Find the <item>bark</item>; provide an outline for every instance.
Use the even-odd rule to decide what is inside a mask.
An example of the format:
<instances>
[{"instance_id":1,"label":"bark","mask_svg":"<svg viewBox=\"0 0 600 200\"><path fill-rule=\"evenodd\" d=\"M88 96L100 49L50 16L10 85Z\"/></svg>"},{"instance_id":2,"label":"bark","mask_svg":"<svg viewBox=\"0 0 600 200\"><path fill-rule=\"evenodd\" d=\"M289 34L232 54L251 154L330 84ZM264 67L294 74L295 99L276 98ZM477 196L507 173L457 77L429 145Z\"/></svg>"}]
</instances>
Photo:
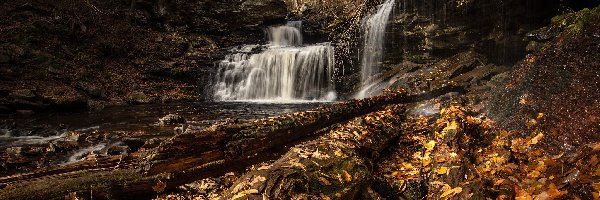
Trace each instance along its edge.
<instances>
[{"instance_id":1,"label":"bark","mask_svg":"<svg viewBox=\"0 0 600 200\"><path fill-rule=\"evenodd\" d=\"M282 157L270 165L261 167L242 176L238 182L223 195L224 199L289 199L356 199L365 186L368 186L372 175L373 162L386 147L392 141L401 134L400 125L405 109L401 106L394 105L355 119L331 131L320 138L295 146Z\"/></svg>"},{"instance_id":2,"label":"bark","mask_svg":"<svg viewBox=\"0 0 600 200\"><path fill-rule=\"evenodd\" d=\"M416 95L408 95L402 92L394 93L363 100L356 100L322 107L314 110L238 124L234 121L227 121L198 132L190 132L178 135L150 151L128 157L125 166L120 159L114 158L91 162L85 165L79 164L41 170L36 172L0 178L0 199L61 199L70 192L76 192L84 197L99 199L120 199L149 196L204 178L221 175L227 172L238 170L280 155L276 150L286 145L290 145L310 136L315 137L327 127L379 110L386 105L416 102L438 96L449 92L460 91L460 88L446 87L427 93ZM360 165L361 160L353 160L349 155L347 164ZM377 135L368 135L367 140L379 140ZM373 148L379 148L376 144Z\"/></svg>"},{"instance_id":3,"label":"bark","mask_svg":"<svg viewBox=\"0 0 600 200\"><path fill-rule=\"evenodd\" d=\"M404 92L397 92L366 99L349 101L312 110L278 117L265 119L247 123L237 124L231 121L211 127L202 131L181 134L164 143L154 151L148 154L145 159L144 168L148 174L154 174L176 172L186 170L190 173L190 169L196 167L204 168L216 165L221 166L252 160L262 160L265 152L271 152L275 149L284 145L292 143L300 139L313 136L318 132L337 123L341 123L378 110L387 105L413 103L436 97L451 92L460 92L464 89L460 87L447 86L426 93L415 95L409 95Z\"/></svg>"}]
</instances>

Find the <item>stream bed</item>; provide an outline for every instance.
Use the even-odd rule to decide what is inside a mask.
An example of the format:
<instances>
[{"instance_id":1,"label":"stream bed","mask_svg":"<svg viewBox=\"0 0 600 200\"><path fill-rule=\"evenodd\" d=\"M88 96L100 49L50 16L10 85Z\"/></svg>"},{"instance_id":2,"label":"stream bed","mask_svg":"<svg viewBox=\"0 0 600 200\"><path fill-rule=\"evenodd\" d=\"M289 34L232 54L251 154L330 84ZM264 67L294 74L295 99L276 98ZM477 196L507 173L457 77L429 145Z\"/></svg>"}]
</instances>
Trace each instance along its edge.
<instances>
[{"instance_id":1,"label":"stream bed","mask_svg":"<svg viewBox=\"0 0 600 200\"><path fill-rule=\"evenodd\" d=\"M273 116L315 108L328 103L307 101L290 103L250 102L196 102L108 107L101 111L93 112L59 113L37 114L29 116L5 117L0 120L0 160L0 174L10 174L29 170L54 164L71 164L85 159L91 155L116 155L136 151L141 147L150 148L159 143L162 139L173 136L184 125L178 124L160 124L160 118L172 114L185 119L185 129L201 130L220 120L230 119L242 121Z\"/></svg>"}]
</instances>

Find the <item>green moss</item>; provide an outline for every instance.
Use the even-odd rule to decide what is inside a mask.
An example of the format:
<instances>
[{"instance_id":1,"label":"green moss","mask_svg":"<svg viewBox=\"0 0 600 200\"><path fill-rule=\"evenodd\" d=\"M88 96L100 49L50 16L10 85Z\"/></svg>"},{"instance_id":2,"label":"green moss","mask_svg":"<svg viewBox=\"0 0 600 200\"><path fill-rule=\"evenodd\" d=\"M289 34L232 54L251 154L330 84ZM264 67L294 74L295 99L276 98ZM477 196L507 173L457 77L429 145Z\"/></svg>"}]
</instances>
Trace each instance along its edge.
<instances>
[{"instance_id":1,"label":"green moss","mask_svg":"<svg viewBox=\"0 0 600 200\"><path fill-rule=\"evenodd\" d=\"M592 9L585 8L577 12L568 13L556 16L551 19L552 24L564 30L563 34L574 35L580 33L583 28L596 16L600 13L600 6Z\"/></svg>"}]
</instances>

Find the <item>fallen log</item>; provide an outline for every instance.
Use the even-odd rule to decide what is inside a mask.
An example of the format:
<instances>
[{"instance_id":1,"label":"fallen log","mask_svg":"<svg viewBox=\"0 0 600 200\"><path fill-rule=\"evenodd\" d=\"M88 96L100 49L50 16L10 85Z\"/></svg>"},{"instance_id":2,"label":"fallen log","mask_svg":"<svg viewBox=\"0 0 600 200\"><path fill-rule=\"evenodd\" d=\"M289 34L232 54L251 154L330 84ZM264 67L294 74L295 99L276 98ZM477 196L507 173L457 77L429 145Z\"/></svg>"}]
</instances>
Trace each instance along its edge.
<instances>
[{"instance_id":1,"label":"fallen log","mask_svg":"<svg viewBox=\"0 0 600 200\"><path fill-rule=\"evenodd\" d=\"M268 152L276 148L310 136L314 136L316 132L335 124L341 123L378 110L388 105L412 103L430 99L451 92L463 92L462 87L447 86L436 90L416 95L409 95L404 92L389 92L385 95L361 100L354 100L297 113L240 124L231 121L216 125L199 132L192 132L179 135L164 143L146 156L143 167L150 176L154 174L176 172L190 169L200 166L226 165L242 161L259 159L263 152Z\"/></svg>"},{"instance_id":2,"label":"fallen log","mask_svg":"<svg viewBox=\"0 0 600 200\"><path fill-rule=\"evenodd\" d=\"M450 87L445 87L440 89L417 95L408 95L403 92L396 92L368 99L351 101L322 107L314 110L238 124L238 122L230 120L201 131L183 133L163 143L158 147L129 162L138 163L124 167L105 167L112 164L103 164L103 168L96 169L92 168L79 172L72 167L68 170L48 171L6 178L0 178L0 195L0 199L62 199L66 194L73 192L98 199L121 199L144 196L150 196L202 178L220 175L226 172L244 168L250 165L274 158L273 150L283 146L293 144L300 139L317 135L316 133L332 125L344 122L359 116L379 110L387 105L417 102L445 94L449 92L461 92L462 88Z\"/></svg>"},{"instance_id":3,"label":"fallen log","mask_svg":"<svg viewBox=\"0 0 600 200\"><path fill-rule=\"evenodd\" d=\"M372 174L373 162L386 147L392 141L401 134L400 124L404 114L404 107L397 105L387 107L380 111L371 113L365 116L359 117L331 131L320 138L295 146L282 157L270 165L261 167L242 176L236 184L223 194L223 199L349 199L355 199L363 188L368 187Z\"/></svg>"}]
</instances>

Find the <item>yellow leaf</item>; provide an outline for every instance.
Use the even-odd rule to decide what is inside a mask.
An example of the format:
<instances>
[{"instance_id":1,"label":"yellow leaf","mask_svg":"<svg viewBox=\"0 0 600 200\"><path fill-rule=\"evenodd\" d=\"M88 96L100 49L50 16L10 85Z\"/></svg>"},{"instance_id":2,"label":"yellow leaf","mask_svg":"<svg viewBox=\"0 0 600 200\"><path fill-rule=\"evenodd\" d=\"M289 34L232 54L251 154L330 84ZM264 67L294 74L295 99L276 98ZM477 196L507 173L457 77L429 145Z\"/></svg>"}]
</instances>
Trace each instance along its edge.
<instances>
[{"instance_id":1,"label":"yellow leaf","mask_svg":"<svg viewBox=\"0 0 600 200\"><path fill-rule=\"evenodd\" d=\"M437 174L441 175L449 173L448 172L448 168L444 167L439 168L436 172L437 172Z\"/></svg>"},{"instance_id":2,"label":"yellow leaf","mask_svg":"<svg viewBox=\"0 0 600 200\"><path fill-rule=\"evenodd\" d=\"M409 170L414 168L414 166L410 163L402 163L403 169L408 169Z\"/></svg>"},{"instance_id":3,"label":"yellow leaf","mask_svg":"<svg viewBox=\"0 0 600 200\"><path fill-rule=\"evenodd\" d=\"M357 131L353 131L353 134L357 137L361 137L361 136Z\"/></svg>"},{"instance_id":4,"label":"yellow leaf","mask_svg":"<svg viewBox=\"0 0 600 200\"><path fill-rule=\"evenodd\" d=\"M241 198L249 194L255 194L259 193L257 189L248 189L250 190L245 190L238 193L231 198L233 200Z\"/></svg>"},{"instance_id":5,"label":"yellow leaf","mask_svg":"<svg viewBox=\"0 0 600 200\"><path fill-rule=\"evenodd\" d=\"M327 179L323 177L320 177L318 178L319 180L323 185L327 185L328 186L332 184L327 180Z\"/></svg>"},{"instance_id":6,"label":"yellow leaf","mask_svg":"<svg viewBox=\"0 0 600 200\"><path fill-rule=\"evenodd\" d=\"M352 181L352 177L346 170L342 170L341 174L341 178L342 177L344 181L348 182Z\"/></svg>"},{"instance_id":7,"label":"yellow leaf","mask_svg":"<svg viewBox=\"0 0 600 200\"><path fill-rule=\"evenodd\" d=\"M500 179L496 181L495 180L494 186L498 186L503 184L508 180L504 179Z\"/></svg>"},{"instance_id":8,"label":"yellow leaf","mask_svg":"<svg viewBox=\"0 0 600 200\"><path fill-rule=\"evenodd\" d=\"M335 155L339 157L345 158L347 157L346 153L345 155L341 149L337 149L334 153L335 153Z\"/></svg>"},{"instance_id":9,"label":"yellow leaf","mask_svg":"<svg viewBox=\"0 0 600 200\"><path fill-rule=\"evenodd\" d=\"M452 158L456 158L458 155L456 153L452 152L451 154L450 152L450 157Z\"/></svg>"},{"instance_id":10,"label":"yellow leaf","mask_svg":"<svg viewBox=\"0 0 600 200\"><path fill-rule=\"evenodd\" d=\"M429 155L427 155L422 158L422 162L423 166L428 166L431 162L431 157L430 159Z\"/></svg>"},{"instance_id":11,"label":"yellow leaf","mask_svg":"<svg viewBox=\"0 0 600 200\"><path fill-rule=\"evenodd\" d=\"M537 118L538 120L544 117L544 113L538 113Z\"/></svg>"},{"instance_id":12,"label":"yellow leaf","mask_svg":"<svg viewBox=\"0 0 600 200\"><path fill-rule=\"evenodd\" d=\"M461 187L457 187L449 190L446 190L446 191L442 193L441 198L451 197L462 192L462 188Z\"/></svg>"},{"instance_id":13,"label":"yellow leaf","mask_svg":"<svg viewBox=\"0 0 600 200\"><path fill-rule=\"evenodd\" d=\"M436 144L437 143L433 140L431 140L424 145L424 146L428 151L432 151L434 148Z\"/></svg>"},{"instance_id":14,"label":"yellow leaf","mask_svg":"<svg viewBox=\"0 0 600 200\"><path fill-rule=\"evenodd\" d=\"M593 183L592 185L599 193L600 191L600 182L596 182L598 183Z\"/></svg>"},{"instance_id":15,"label":"yellow leaf","mask_svg":"<svg viewBox=\"0 0 600 200\"><path fill-rule=\"evenodd\" d=\"M531 140L531 144L534 145L538 143L544 136L544 134L540 132L540 133L533 138Z\"/></svg>"},{"instance_id":16,"label":"yellow leaf","mask_svg":"<svg viewBox=\"0 0 600 200\"><path fill-rule=\"evenodd\" d=\"M477 118L471 116L467 116L466 121L468 124L479 124L480 122L481 121Z\"/></svg>"},{"instance_id":17,"label":"yellow leaf","mask_svg":"<svg viewBox=\"0 0 600 200\"><path fill-rule=\"evenodd\" d=\"M523 105L527 104L527 100L525 98L520 98L519 103L519 104Z\"/></svg>"},{"instance_id":18,"label":"yellow leaf","mask_svg":"<svg viewBox=\"0 0 600 200\"><path fill-rule=\"evenodd\" d=\"M319 194L319 195L322 200L330 200L330 198L322 193Z\"/></svg>"},{"instance_id":19,"label":"yellow leaf","mask_svg":"<svg viewBox=\"0 0 600 200\"><path fill-rule=\"evenodd\" d=\"M526 176L533 178L538 178L541 174L539 171L535 170L531 172Z\"/></svg>"}]
</instances>

